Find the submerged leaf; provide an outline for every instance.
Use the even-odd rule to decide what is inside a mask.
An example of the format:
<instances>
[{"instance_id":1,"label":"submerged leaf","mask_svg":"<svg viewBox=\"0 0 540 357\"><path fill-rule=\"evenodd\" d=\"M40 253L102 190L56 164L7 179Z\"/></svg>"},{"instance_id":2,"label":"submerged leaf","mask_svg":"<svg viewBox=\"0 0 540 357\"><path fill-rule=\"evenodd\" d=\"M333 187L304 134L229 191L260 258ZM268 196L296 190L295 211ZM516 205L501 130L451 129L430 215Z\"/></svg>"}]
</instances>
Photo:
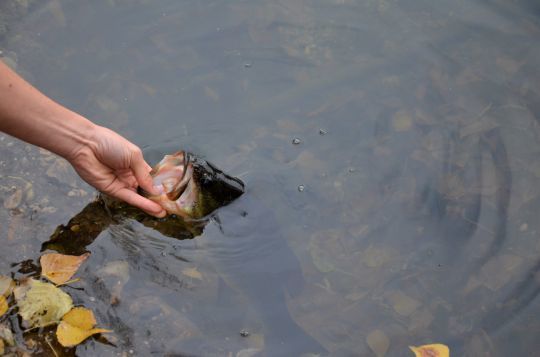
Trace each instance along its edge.
<instances>
[{"instance_id":1,"label":"submerged leaf","mask_svg":"<svg viewBox=\"0 0 540 357\"><path fill-rule=\"evenodd\" d=\"M17 208L20 204L22 200L23 192L19 187L13 194L4 201L4 208L9 209L13 209Z\"/></svg>"},{"instance_id":2,"label":"submerged leaf","mask_svg":"<svg viewBox=\"0 0 540 357\"><path fill-rule=\"evenodd\" d=\"M310 252L312 259L312 261L315 266L320 272L325 273L331 272L335 270L335 266L329 261L326 253L320 248L314 244L310 244Z\"/></svg>"},{"instance_id":3,"label":"submerged leaf","mask_svg":"<svg viewBox=\"0 0 540 357\"><path fill-rule=\"evenodd\" d=\"M449 357L450 354L448 346L441 344L430 344L428 345L424 345L416 347L414 346L408 346L414 353L416 357Z\"/></svg>"},{"instance_id":4,"label":"submerged leaf","mask_svg":"<svg viewBox=\"0 0 540 357\"><path fill-rule=\"evenodd\" d=\"M60 344L65 347L72 347L79 344L89 337L98 333L113 332L110 330L99 328L92 328L96 325L96 320L92 311L83 307L74 307L72 310L65 314L57 329L56 334Z\"/></svg>"},{"instance_id":5,"label":"submerged leaf","mask_svg":"<svg viewBox=\"0 0 540 357\"><path fill-rule=\"evenodd\" d=\"M8 309L8 305L6 300L4 296L0 295L0 316L4 315L6 313Z\"/></svg>"},{"instance_id":6,"label":"submerged leaf","mask_svg":"<svg viewBox=\"0 0 540 357\"><path fill-rule=\"evenodd\" d=\"M404 316L409 316L415 312L421 305L421 302L399 291L389 294L388 298L393 308L399 315Z\"/></svg>"},{"instance_id":7,"label":"submerged leaf","mask_svg":"<svg viewBox=\"0 0 540 357\"><path fill-rule=\"evenodd\" d=\"M379 357L385 356L388 350L390 345L390 341L387 335L383 331L379 330L372 330L366 338L366 342L375 355Z\"/></svg>"},{"instance_id":8,"label":"submerged leaf","mask_svg":"<svg viewBox=\"0 0 540 357\"><path fill-rule=\"evenodd\" d=\"M6 276L0 275L0 295L7 297L10 295L15 285L12 279Z\"/></svg>"},{"instance_id":9,"label":"submerged leaf","mask_svg":"<svg viewBox=\"0 0 540 357\"><path fill-rule=\"evenodd\" d=\"M10 346L14 346L15 344L15 340L13 334L13 333L9 327L4 324L0 324L0 341L3 341L4 344Z\"/></svg>"},{"instance_id":10,"label":"submerged leaf","mask_svg":"<svg viewBox=\"0 0 540 357\"><path fill-rule=\"evenodd\" d=\"M411 115L405 110L400 110L394 114L392 120L392 125L395 131L400 132L407 131L411 129L413 122Z\"/></svg>"},{"instance_id":11,"label":"submerged leaf","mask_svg":"<svg viewBox=\"0 0 540 357\"><path fill-rule=\"evenodd\" d=\"M71 309L73 304L70 296L52 284L32 279L28 279L14 290L15 297L19 309L19 313L23 319L26 327L29 328L42 327L59 322L63 315Z\"/></svg>"},{"instance_id":12,"label":"submerged leaf","mask_svg":"<svg viewBox=\"0 0 540 357\"><path fill-rule=\"evenodd\" d=\"M192 267L194 268L187 268L182 270L182 274L194 279L202 280L202 274L198 271L196 267Z\"/></svg>"},{"instance_id":13,"label":"submerged leaf","mask_svg":"<svg viewBox=\"0 0 540 357\"><path fill-rule=\"evenodd\" d=\"M40 261L42 270L41 275L56 284L59 285L63 284L69 281L83 262L87 259L90 253L87 253L80 256L65 255L56 253L52 253L41 256Z\"/></svg>"}]
</instances>

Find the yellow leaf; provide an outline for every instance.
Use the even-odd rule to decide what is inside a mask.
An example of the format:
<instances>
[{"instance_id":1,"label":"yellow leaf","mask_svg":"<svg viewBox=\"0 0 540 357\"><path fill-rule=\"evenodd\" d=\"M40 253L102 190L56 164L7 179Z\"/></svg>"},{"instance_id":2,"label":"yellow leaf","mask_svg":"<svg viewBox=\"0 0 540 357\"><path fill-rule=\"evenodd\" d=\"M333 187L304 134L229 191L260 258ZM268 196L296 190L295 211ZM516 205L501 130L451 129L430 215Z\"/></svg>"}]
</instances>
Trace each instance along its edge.
<instances>
[{"instance_id":1,"label":"yellow leaf","mask_svg":"<svg viewBox=\"0 0 540 357\"><path fill-rule=\"evenodd\" d=\"M182 271L183 274L187 276L195 279L202 280L202 275L195 267L193 268L187 268L183 270Z\"/></svg>"},{"instance_id":2,"label":"yellow leaf","mask_svg":"<svg viewBox=\"0 0 540 357\"><path fill-rule=\"evenodd\" d=\"M415 353L415 357L449 357L450 355L448 346L441 344L430 344L428 345L424 345L416 347L414 346L409 346L410 349Z\"/></svg>"},{"instance_id":3,"label":"yellow leaf","mask_svg":"<svg viewBox=\"0 0 540 357\"><path fill-rule=\"evenodd\" d=\"M81 329L77 327L73 326L68 323L62 321L58 326L56 333L58 341L62 346L67 347L71 347L75 346L79 344L89 337L98 333L113 332L110 330L98 328L87 330Z\"/></svg>"},{"instance_id":4,"label":"yellow leaf","mask_svg":"<svg viewBox=\"0 0 540 357\"><path fill-rule=\"evenodd\" d=\"M20 314L24 321L25 327L29 328L42 327L57 323L72 307L73 304L70 296L52 284L32 279L27 279L14 289L14 294Z\"/></svg>"},{"instance_id":5,"label":"yellow leaf","mask_svg":"<svg viewBox=\"0 0 540 357\"><path fill-rule=\"evenodd\" d=\"M89 337L97 333L112 332L111 330L96 328L92 328L96 325L96 320L92 311L83 307L75 307L65 314L57 329L56 335L60 344L65 347L72 347L79 344Z\"/></svg>"},{"instance_id":6,"label":"yellow leaf","mask_svg":"<svg viewBox=\"0 0 540 357\"><path fill-rule=\"evenodd\" d=\"M96 320L92 311L83 307L75 307L63 316L62 321L63 321L73 326L84 330L88 330L93 328L96 324Z\"/></svg>"},{"instance_id":7,"label":"yellow leaf","mask_svg":"<svg viewBox=\"0 0 540 357\"><path fill-rule=\"evenodd\" d=\"M41 256L40 261L42 271L41 275L56 284L59 285L66 283L75 273L80 266L88 257L91 253L87 253L80 256L74 256L55 253L51 253Z\"/></svg>"},{"instance_id":8,"label":"yellow leaf","mask_svg":"<svg viewBox=\"0 0 540 357\"><path fill-rule=\"evenodd\" d=\"M4 296L0 295L0 316L4 315L6 313L8 309L8 305L6 300Z\"/></svg>"}]
</instances>

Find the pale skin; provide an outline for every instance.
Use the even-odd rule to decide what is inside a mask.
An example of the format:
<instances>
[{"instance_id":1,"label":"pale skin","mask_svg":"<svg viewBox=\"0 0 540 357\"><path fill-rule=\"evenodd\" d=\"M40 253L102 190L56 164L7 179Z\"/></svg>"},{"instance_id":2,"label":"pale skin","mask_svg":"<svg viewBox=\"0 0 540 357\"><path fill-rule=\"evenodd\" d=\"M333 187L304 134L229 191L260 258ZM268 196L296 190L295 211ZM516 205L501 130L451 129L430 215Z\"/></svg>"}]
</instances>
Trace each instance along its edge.
<instances>
[{"instance_id":1,"label":"pale skin","mask_svg":"<svg viewBox=\"0 0 540 357\"><path fill-rule=\"evenodd\" d=\"M100 191L135 206L156 217L162 217L167 214L160 205L138 194L137 189L138 185L149 193L158 194L152 183L149 173L151 169L144 159L140 148L115 132L96 124L50 99L19 76L0 60L0 131L48 150L64 158L71 164L82 179Z\"/></svg>"}]
</instances>

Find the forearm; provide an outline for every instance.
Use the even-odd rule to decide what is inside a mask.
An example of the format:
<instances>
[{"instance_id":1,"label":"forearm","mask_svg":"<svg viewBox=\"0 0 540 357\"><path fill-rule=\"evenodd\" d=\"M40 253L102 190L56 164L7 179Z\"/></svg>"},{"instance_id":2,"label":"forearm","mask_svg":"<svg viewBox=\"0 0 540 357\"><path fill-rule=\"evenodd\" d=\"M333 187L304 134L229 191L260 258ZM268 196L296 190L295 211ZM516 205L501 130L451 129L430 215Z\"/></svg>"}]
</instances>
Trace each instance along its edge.
<instances>
[{"instance_id":1,"label":"forearm","mask_svg":"<svg viewBox=\"0 0 540 357\"><path fill-rule=\"evenodd\" d=\"M89 138L95 127L93 123L78 114L71 111L50 99L44 95L15 73L0 60L0 130L8 134L35 145L42 147L68 159L83 146L89 144Z\"/></svg>"}]
</instances>

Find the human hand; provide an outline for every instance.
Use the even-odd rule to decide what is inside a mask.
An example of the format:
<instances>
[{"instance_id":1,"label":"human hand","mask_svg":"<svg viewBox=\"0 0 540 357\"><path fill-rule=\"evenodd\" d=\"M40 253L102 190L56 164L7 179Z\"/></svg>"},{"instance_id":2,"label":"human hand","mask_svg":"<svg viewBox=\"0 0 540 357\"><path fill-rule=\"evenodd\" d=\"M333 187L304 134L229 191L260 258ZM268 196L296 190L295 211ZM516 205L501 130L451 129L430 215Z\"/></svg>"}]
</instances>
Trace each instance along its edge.
<instances>
[{"instance_id":1,"label":"human hand","mask_svg":"<svg viewBox=\"0 0 540 357\"><path fill-rule=\"evenodd\" d=\"M150 193L157 193L153 186L150 174L151 167L145 161L141 151L137 146L113 131L100 126L95 126L87 141L71 153L67 158L81 178L100 191L135 206L156 217L163 217L167 214L160 205L136 193L138 185Z\"/></svg>"}]
</instances>

